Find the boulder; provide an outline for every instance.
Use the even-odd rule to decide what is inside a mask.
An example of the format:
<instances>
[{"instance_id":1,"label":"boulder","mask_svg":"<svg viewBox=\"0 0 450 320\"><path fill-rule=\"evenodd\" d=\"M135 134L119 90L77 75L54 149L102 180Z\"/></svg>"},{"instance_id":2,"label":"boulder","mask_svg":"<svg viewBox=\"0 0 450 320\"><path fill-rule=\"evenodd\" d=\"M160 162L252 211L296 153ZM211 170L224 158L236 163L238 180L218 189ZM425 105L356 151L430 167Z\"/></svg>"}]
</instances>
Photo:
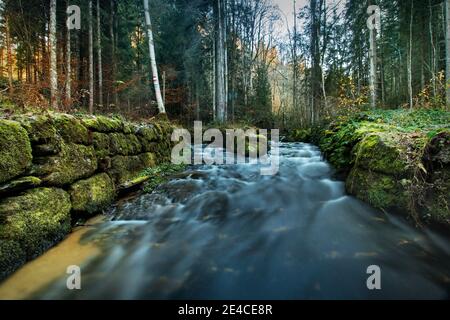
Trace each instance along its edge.
<instances>
[{"instance_id":1,"label":"boulder","mask_svg":"<svg viewBox=\"0 0 450 320\"><path fill-rule=\"evenodd\" d=\"M0 183L8 181L22 174L31 165L32 159L32 152L31 145L26 132L17 122L5 120L0 120Z\"/></svg>"},{"instance_id":2,"label":"boulder","mask_svg":"<svg viewBox=\"0 0 450 320\"><path fill-rule=\"evenodd\" d=\"M86 145L90 145L91 141L89 131L82 123L79 119L74 116L65 114L58 114L53 117L55 127L58 134L63 138L65 142Z\"/></svg>"},{"instance_id":3,"label":"boulder","mask_svg":"<svg viewBox=\"0 0 450 320\"><path fill-rule=\"evenodd\" d=\"M22 116L17 119L26 130L28 134L30 140L32 144L50 144L54 142L54 140L58 138L58 135L54 123L53 118L47 115L37 115L35 116Z\"/></svg>"},{"instance_id":4,"label":"boulder","mask_svg":"<svg viewBox=\"0 0 450 320\"><path fill-rule=\"evenodd\" d=\"M96 132L107 133L118 132L122 132L124 127L123 120L116 118L110 118L103 116L94 116L90 117L83 117L81 120L83 125L92 131Z\"/></svg>"},{"instance_id":5,"label":"boulder","mask_svg":"<svg viewBox=\"0 0 450 320\"><path fill-rule=\"evenodd\" d=\"M157 135L156 131L153 127L147 126L142 126L137 129L137 130L136 134L142 146L144 152L154 152L154 144L156 144L157 139Z\"/></svg>"},{"instance_id":6,"label":"boulder","mask_svg":"<svg viewBox=\"0 0 450 320\"><path fill-rule=\"evenodd\" d=\"M99 159L104 158L108 156L113 155L110 149L110 137L108 134L95 132L92 135L94 149L96 154Z\"/></svg>"},{"instance_id":7,"label":"boulder","mask_svg":"<svg viewBox=\"0 0 450 320\"><path fill-rule=\"evenodd\" d=\"M400 180L395 177L381 173L376 172L356 167L351 171L346 183L347 190L349 193L379 209L388 210L393 210L407 212L409 211L408 205L409 205L411 198L409 190L412 182L410 180L404 179Z\"/></svg>"},{"instance_id":8,"label":"boulder","mask_svg":"<svg viewBox=\"0 0 450 320\"><path fill-rule=\"evenodd\" d=\"M116 156L112 158L111 168L108 172L113 179L116 184L119 185L123 184L137 177L143 170L147 168L154 167L156 163L155 155L151 153L146 153L136 156Z\"/></svg>"},{"instance_id":9,"label":"boulder","mask_svg":"<svg viewBox=\"0 0 450 320\"><path fill-rule=\"evenodd\" d=\"M123 156L131 155L135 155L141 153L142 147L137 137L132 134L113 133L108 136L110 136L110 149L112 154L117 155L125 155Z\"/></svg>"},{"instance_id":10,"label":"boulder","mask_svg":"<svg viewBox=\"0 0 450 320\"><path fill-rule=\"evenodd\" d=\"M426 219L431 220L446 225L450 225L450 131L441 132L431 139L427 145L424 157L424 162L429 173L427 181L428 187L426 191L425 201L423 213Z\"/></svg>"},{"instance_id":11,"label":"boulder","mask_svg":"<svg viewBox=\"0 0 450 320\"><path fill-rule=\"evenodd\" d=\"M100 211L112 204L115 198L116 192L114 184L110 177L104 172L86 180L82 180L72 185L69 191L72 202L72 209L77 212L86 213L90 215Z\"/></svg>"},{"instance_id":12,"label":"boulder","mask_svg":"<svg viewBox=\"0 0 450 320\"><path fill-rule=\"evenodd\" d=\"M357 144L354 151L356 155L355 166L380 173L397 176L398 177L407 176L409 173L409 166L407 157L407 150L399 142L398 135L389 133L380 133L368 134L362 141Z\"/></svg>"},{"instance_id":13,"label":"boulder","mask_svg":"<svg viewBox=\"0 0 450 320\"><path fill-rule=\"evenodd\" d=\"M28 177L24 177L8 182L4 184L0 185L0 196L11 195L17 194L28 189L35 188L41 185L42 182L40 178L29 176Z\"/></svg>"},{"instance_id":14,"label":"boulder","mask_svg":"<svg viewBox=\"0 0 450 320\"><path fill-rule=\"evenodd\" d=\"M6 198L0 202L0 236L1 242L6 241L10 241L10 245L14 248L14 243L19 243L21 248L25 253L28 260L37 256L62 239L71 230L70 217L71 204L69 194L62 189L50 188L36 188L16 197ZM14 254L12 251L8 254Z\"/></svg>"},{"instance_id":15,"label":"boulder","mask_svg":"<svg viewBox=\"0 0 450 320\"><path fill-rule=\"evenodd\" d=\"M54 157L38 158L36 160L31 171L31 175L40 177L48 186L57 186L59 187L71 184L78 180L92 176L97 169L98 165L96 156L93 147L69 143L64 143L60 154Z\"/></svg>"},{"instance_id":16,"label":"boulder","mask_svg":"<svg viewBox=\"0 0 450 320\"><path fill-rule=\"evenodd\" d=\"M0 282L20 267L27 261L27 257L25 252L18 241L0 239Z\"/></svg>"}]
</instances>

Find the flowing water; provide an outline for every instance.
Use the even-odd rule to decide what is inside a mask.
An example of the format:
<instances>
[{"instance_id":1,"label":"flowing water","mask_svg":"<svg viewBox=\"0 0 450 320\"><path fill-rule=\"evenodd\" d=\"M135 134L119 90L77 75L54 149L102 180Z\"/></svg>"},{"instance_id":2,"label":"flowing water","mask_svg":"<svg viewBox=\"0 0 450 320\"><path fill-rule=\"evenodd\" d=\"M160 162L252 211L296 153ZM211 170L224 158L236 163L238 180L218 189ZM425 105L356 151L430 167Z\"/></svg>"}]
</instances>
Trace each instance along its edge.
<instances>
[{"instance_id":1,"label":"flowing water","mask_svg":"<svg viewBox=\"0 0 450 320\"><path fill-rule=\"evenodd\" d=\"M69 291L66 287L66 277L61 277L34 294L33 298L82 299L268 299L429 298L448 299L450 295L450 240L429 230L416 230L402 219L379 212L352 197L345 195L344 183L332 179L333 170L323 159L315 146L304 144L281 144L280 152L281 160L279 175L268 177L260 176L260 167L253 165L213 166L200 166L192 168L152 194L144 195L122 202L109 213L108 220L92 228L81 237L80 245L93 245L100 249L100 254L82 264L82 291ZM381 290L367 290L367 268L374 264L381 268Z\"/></svg>"}]
</instances>

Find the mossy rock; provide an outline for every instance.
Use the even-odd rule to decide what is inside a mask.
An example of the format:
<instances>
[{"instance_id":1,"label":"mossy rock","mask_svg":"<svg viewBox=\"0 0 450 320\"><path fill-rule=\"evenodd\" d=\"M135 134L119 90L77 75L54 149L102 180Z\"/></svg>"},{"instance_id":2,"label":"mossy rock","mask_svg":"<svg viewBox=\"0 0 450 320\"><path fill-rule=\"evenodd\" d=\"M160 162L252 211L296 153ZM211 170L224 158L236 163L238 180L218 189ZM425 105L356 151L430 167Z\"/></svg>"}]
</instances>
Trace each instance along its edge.
<instances>
[{"instance_id":1,"label":"mossy rock","mask_svg":"<svg viewBox=\"0 0 450 320\"><path fill-rule=\"evenodd\" d=\"M41 185L42 182L40 178L30 176L28 177L24 177L8 182L4 184L0 185L0 196L16 194L29 189L35 188Z\"/></svg>"},{"instance_id":2,"label":"mossy rock","mask_svg":"<svg viewBox=\"0 0 450 320\"><path fill-rule=\"evenodd\" d=\"M113 203L116 193L114 184L110 177L104 172L86 180L82 180L72 185L69 191L72 202L72 209L77 212L85 213L91 215L104 209Z\"/></svg>"},{"instance_id":3,"label":"mossy rock","mask_svg":"<svg viewBox=\"0 0 450 320\"><path fill-rule=\"evenodd\" d=\"M108 156L113 155L110 148L111 144L110 141L110 137L108 134L95 132L92 135L93 142L93 146L96 154L99 159L104 158Z\"/></svg>"},{"instance_id":4,"label":"mossy rock","mask_svg":"<svg viewBox=\"0 0 450 320\"><path fill-rule=\"evenodd\" d=\"M424 209L424 218L436 222L449 226L450 224L450 132L447 130L437 134L431 138L427 146L424 157L424 162L429 173L428 181L428 187L426 193Z\"/></svg>"},{"instance_id":5,"label":"mossy rock","mask_svg":"<svg viewBox=\"0 0 450 320\"><path fill-rule=\"evenodd\" d=\"M117 155L123 155L125 156L130 155L134 155L138 154L142 151L142 147L139 140L136 136L132 134L113 133L109 135L110 137L110 149L112 154Z\"/></svg>"},{"instance_id":6,"label":"mossy rock","mask_svg":"<svg viewBox=\"0 0 450 320\"><path fill-rule=\"evenodd\" d=\"M30 142L26 131L17 122L5 120L0 120L0 183L8 181L20 175L31 165L32 159L32 151Z\"/></svg>"},{"instance_id":7,"label":"mossy rock","mask_svg":"<svg viewBox=\"0 0 450 320\"><path fill-rule=\"evenodd\" d=\"M450 167L446 167L444 168L438 169L434 172L430 181L430 186L427 191L425 200L424 211L424 219L439 223L450 227Z\"/></svg>"},{"instance_id":8,"label":"mossy rock","mask_svg":"<svg viewBox=\"0 0 450 320\"><path fill-rule=\"evenodd\" d=\"M408 192L411 181L405 179L400 181L394 177L384 174L370 171L365 169L357 168L353 168L346 182L347 191L351 194L375 207L375 208L387 210L393 210L405 212L409 212L409 202L411 199L409 191Z\"/></svg>"},{"instance_id":9,"label":"mossy rock","mask_svg":"<svg viewBox=\"0 0 450 320\"><path fill-rule=\"evenodd\" d=\"M62 189L50 188L36 188L16 197L8 198L0 202L0 239L3 241L12 241L17 242L25 253L28 260L36 257L65 237L71 229L70 218L71 203L69 194Z\"/></svg>"},{"instance_id":10,"label":"mossy rock","mask_svg":"<svg viewBox=\"0 0 450 320\"><path fill-rule=\"evenodd\" d=\"M407 150L398 141L395 134L383 133L375 133L366 136L355 148L356 159L355 164L358 167L389 175L393 175L398 177L407 176L409 169L408 159L406 158Z\"/></svg>"},{"instance_id":11,"label":"mossy rock","mask_svg":"<svg viewBox=\"0 0 450 320\"><path fill-rule=\"evenodd\" d=\"M56 156L36 159L35 163L31 171L32 175L42 178L43 182L50 186L59 186L59 187L71 184L78 180L92 176L97 169L98 165L97 159L93 148L94 147L68 143L64 143L60 154Z\"/></svg>"},{"instance_id":12,"label":"mossy rock","mask_svg":"<svg viewBox=\"0 0 450 320\"><path fill-rule=\"evenodd\" d=\"M36 116L22 116L17 119L26 130L28 133L29 138L32 144L50 144L54 142L58 135L56 129L54 125L54 121L52 117L47 115L38 115Z\"/></svg>"},{"instance_id":13,"label":"mossy rock","mask_svg":"<svg viewBox=\"0 0 450 320\"><path fill-rule=\"evenodd\" d=\"M18 241L10 240L6 240L0 239L0 281L4 280L4 279L26 263L27 257L25 252Z\"/></svg>"},{"instance_id":14,"label":"mossy rock","mask_svg":"<svg viewBox=\"0 0 450 320\"><path fill-rule=\"evenodd\" d=\"M440 167L445 166L450 166L450 130L448 129L435 134L428 142L425 150L424 157L424 162L431 166L436 166Z\"/></svg>"},{"instance_id":15,"label":"mossy rock","mask_svg":"<svg viewBox=\"0 0 450 320\"><path fill-rule=\"evenodd\" d=\"M50 156L59 154L61 152L62 148L63 141L61 137L58 136L53 139L51 139L49 143L41 144L33 144L32 148L33 150L33 154L35 157Z\"/></svg>"},{"instance_id":16,"label":"mossy rock","mask_svg":"<svg viewBox=\"0 0 450 320\"><path fill-rule=\"evenodd\" d=\"M150 153L146 153L136 156L123 156L119 155L112 158L111 168L108 172L113 179L118 186L136 178L144 169L156 166L156 158L154 154Z\"/></svg>"},{"instance_id":17,"label":"mossy rock","mask_svg":"<svg viewBox=\"0 0 450 320\"><path fill-rule=\"evenodd\" d=\"M123 124L123 133L128 134L136 134L138 130L139 127L135 124L128 122L124 121Z\"/></svg>"},{"instance_id":18,"label":"mossy rock","mask_svg":"<svg viewBox=\"0 0 450 320\"><path fill-rule=\"evenodd\" d=\"M142 146L144 152L154 152L155 148L154 147L156 141L158 141L157 134L156 130L152 127L148 126L142 126L137 128L136 134Z\"/></svg>"},{"instance_id":19,"label":"mossy rock","mask_svg":"<svg viewBox=\"0 0 450 320\"><path fill-rule=\"evenodd\" d=\"M53 117L54 125L56 129L58 134L63 138L65 142L79 144L87 145L91 144L90 138L89 131L82 123L79 119L71 115L62 114L58 114Z\"/></svg>"},{"instance_id":20,"label":"mossy rock","mask_svg":"<svg viewBox=\"0 0 450 320\"><path fill-rule=\"evenodd\" d=\"M94 116L90 117L83 117L81 120L83 125L89 129L96 132L106 133L119 132L123 132L124 126L123 121L118 118L110 118L103 116Z\"/></svg>"}]
</instances>

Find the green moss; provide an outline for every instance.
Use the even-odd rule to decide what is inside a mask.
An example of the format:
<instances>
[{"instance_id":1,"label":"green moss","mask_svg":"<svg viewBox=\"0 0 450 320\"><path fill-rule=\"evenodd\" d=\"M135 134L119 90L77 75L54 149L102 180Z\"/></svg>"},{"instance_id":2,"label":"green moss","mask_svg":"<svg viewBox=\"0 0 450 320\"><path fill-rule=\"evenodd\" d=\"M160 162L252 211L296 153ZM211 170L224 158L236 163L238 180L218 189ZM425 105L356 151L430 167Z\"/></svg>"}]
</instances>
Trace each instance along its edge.
<instances>
[{"instance_id":1,"label":"green moss","mask_svg":"<svg viewBox=\"0 0 450 320\"><path fill-rule=\"evenodd\" d=\"M40 177L47 184L51 186L63 186L68 185L80 179L86 178L94 174L98 165L93 146L86 146L68 143L64 143L61 152L58 156L42 158L38 158L31 171L32 175Z\"/></svg>"},{"instance_id":2,"label":"green moss","mask_svg":"<svg viewBox=\"0 0 450 320\"><path fill-rule=\"evenodd\" d=\"M9 240L5 240L1 239L0 242L0 282L15 271L26 262L27 257L25 252L20 245L18 241Z\"/></svg>"},{"instance_id":3,"label":"green moss","mask_svg":"<svg viewBox=\"0 0 450 320\"><path fill-rule=\"evenodd\" d=\"M124 121L123 132L123 133L128 134L134 134L136 133L138 129L137 125L134 124L129 122Z\"/></svg>"},{"instance_id":4,"label":"green moss","mask_svg":"<svg viewBox=\"0 0 450 320\"><path fill-rule=\"evenodd\" d=\"M50 144L54 142L58 135L55 127L53 118L48 115L37 115L35 116L22 116L17 119L26 130L28 133L30 140L33 144Z\"/></svg>"},{"instance_id":5,"label":"green moss","mask_svg":"<svg viewBox=\"0 0 450 320\"><path fill-rule=\"evenodd\" d=\"M407 175L409 167L406 148L401 143L396 134L386 133L376 133L367 135L356 147L355 152L356 156L355 165L359 167L382 173L399 177Z\"/></svg>"},{"instance_id":6,"label":"green moss","mask_svg":"<svg viewBox=\"0 0 450 320\"><path fill-rule=\"evenodd\" d=\"M155 147L155 143L157 140L157 134L154 128L146 126L143 126L139 127L136 134L142 146L144 152L154 152L155 150L154 145Z\"/></svg>"},{"instance_id":7,"label":"green moss","mask_svg":"<svg viewBox=\"0 0 450 320\"><path fill-rule=\"evenodd\" d=\"M450 112L430 110L423 110L412 112L401 110L373 110L375 111L366 112L349 116L343 116L337 117L334 121L319 129L317 134L313 134L315 137L314 142L318 144L329 161L339 170L348 170L354 163L354 147L368 135L388 133L397 135L397 141L402 140L408 144L408 148L420 150L423 147L427 133L449 127ZM415 136L417 133L419 137Z\"/></svg>"},{"instance_id":8,"label":"green moss","mask_svg":"<svg viewBox=\"0 0 450 320\"><path fill-rule=\"evenodd\" d=\"M113 155L110 148L111 143L110 142L110 138L108 134L94 132L92 135L94 149L96 154L99 159L104 158L108 156Z\"/></svg>"},{"instance_id":9,"label":"green moss","mask_svg":"<svg viewBox=\"0 0 450 320\"><path fill-rule=\"evenodd\" d=\"M23 177L16 180L11 181L2 185L0 185L0 195L5 195L16 194L23 191L28 189L35 188L41 185L42 182L40 178L30 176L28 177Z\"/></svg>"},{"instance_id":10,"label":"green moss","mask_svg":"<svg viewBox=\"0 0 450 320\"><path fill-rule=\"evenodd\" d=\"M92 214L100 211L111 205L115 198L115 187L113 182L109 176L105 173L99 174L89 179L80 181L71 186L69 192L71 197L73 210L79 212L90 214Z\"/></svg>"},{"instance_id":11,"label":"green moss","mask_svg":"<svg viewBox=\"0 0 450 320\"><path fill-rule=\"evenodd\" d=\"M185 171L187 166L183 164L176 165L169 163L165 163L152 168L148 168L141 173L141 177L143 177L148 180L144 187L144 191L148 193L152 192L159 186L169 181L174 174Z\"/></svg>"},{"instance_id":12,"label":"green moss","mask_svg":"<svg viewBox=\"0 0 450 320\"><path fill-rule=\"evenodd\" d=\"M409 204L410 198L409 189L410 181L406 180L399 181L395 178L391 176L370 171L358 168L354 168L351 172L346 183L348 192L353 195L379 209L383 209L387 210L392 209L404 212L409 212Z\"/></svg>"},{"instance_id":13,"label":"green moss","mask_svg":"<svg viewBox=\"0 0 450 320\"><path fill-rule=\"evenodd\" d=\"M73 116L64 114L58 114L53 117L55 127L58 133L66 142L78 144L89 145L90 143L89 131L82 123L79 119Z\"/></svg>"},{"instance_id":14,"label":"green moss","mask_svg":"<svg viewBox=\"0 0 450 320\"><path fill-rule=\"evenodd\" d=\"M294 142L311 142L312 130L311 128L306 128L308 129L295 129L290 132L287 138L287 141Z\"/></svg>"},{"instance_id":15,"label":"green moss","mask_svg":"<svg viewBox=\"0 0 450 320\"><path fill-rule=\"evenodd\" d=\"M29 191L20 196L6 199L0 202L0 240L14 241L19 243L22 250L26 253L27 259L31 259L40 254L63 238L70 230L70 216L71 204L69 194L60 189L46 188L38 188Z\"/></svg>"},{"instance_id":16,"label":"green moss","mask_svg":"<svg viewBox=\"0 0 450 320\"><path fill-rule=\"evenodd\" d=\"M112 158L111 168L108 172L113 179L116 184L119 185L126 183L126 182L135 178L146 168L152 167L156 165L156 159L154 154L150 153L146 153L136 156L116 156Z\"/></svg>"},{"instance_id":17,"label":"green moss","mask_svg":"<svg viewBox=\"0 0 450 320\"><path fill-rule=\"evenodd\" d=\"M42 144L35 144L31 147L33 147L33 155L36 157L47 156L56 155L60 153L62 149L63 139L58 136L57 136L48 143Z\"/></svg>"},{"instance_id":18,"label":"green moss","mask_svg":"<svg viewBox=\"0 0 450 320\"><path fill-rule=\"evenodd\" d=\"M21 174L31 165L32 157L32 151L29 139L28 140L27 132L17 122L5 120L0 120L0 183L5 182Z\"/></svg>"},{"instance_id":19,"label":"green moss","mask_svg":"<svg viewBox=\"0 0 450 320\"><path fill-rule=\"evenodd\" d=\"M123 131L124 125L122 120L118 118L110 118L102 116L97 116L93 117L83 117L81 120L84 126L93 131L98 132L104 133L121 132Z\"/></svg>"},{"instance_id":20,"label":"green moss","mask_svg":"<svg viewBox=\"0 0 450 320\"><path fill-rule=\"evenodd\" d=\"M135 135L130 134L126 135L121 133L113 133L109 135L110 137L110 147L112 154L119 155L135 155L141 153L142 147L138 139Z\"/></svg>"}]
</instances>

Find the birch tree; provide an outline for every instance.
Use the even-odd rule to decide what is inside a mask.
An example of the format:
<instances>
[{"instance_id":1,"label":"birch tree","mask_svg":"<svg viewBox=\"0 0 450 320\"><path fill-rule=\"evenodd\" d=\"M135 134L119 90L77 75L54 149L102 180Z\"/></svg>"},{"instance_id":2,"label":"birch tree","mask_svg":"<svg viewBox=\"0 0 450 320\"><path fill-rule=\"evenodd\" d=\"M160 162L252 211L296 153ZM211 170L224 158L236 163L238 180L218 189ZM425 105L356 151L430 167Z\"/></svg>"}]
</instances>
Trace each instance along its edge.
<instances>
[{"instance_id":1,"label":"birch tree","mask_svg":"<svg viewBox=\"0 0 450 320\"><path fill-rule=\"evenodd\" d=\"M57 51L56 28L56 18L57 0L50 0L50 12L49 35L50 57L50 78L51 100L51 107L55 110L58 106L58 85L57 62Z\"/></svg>"},{"instance_id":2,"label":"birch tree","mask_svg":"<svg viewBox=\"0 0 450 320\"><path fill-rule=\"evenodd\" d=\"M166 113L164 103L162 98L159 79L155 52L154 41L152 29L151 19L149 9L149 0L143 0L144 4L145 21L146 21L149 50L153 79L154 88L158 106L159 113L164 114Z\"/></svg>"}]
</instances>

